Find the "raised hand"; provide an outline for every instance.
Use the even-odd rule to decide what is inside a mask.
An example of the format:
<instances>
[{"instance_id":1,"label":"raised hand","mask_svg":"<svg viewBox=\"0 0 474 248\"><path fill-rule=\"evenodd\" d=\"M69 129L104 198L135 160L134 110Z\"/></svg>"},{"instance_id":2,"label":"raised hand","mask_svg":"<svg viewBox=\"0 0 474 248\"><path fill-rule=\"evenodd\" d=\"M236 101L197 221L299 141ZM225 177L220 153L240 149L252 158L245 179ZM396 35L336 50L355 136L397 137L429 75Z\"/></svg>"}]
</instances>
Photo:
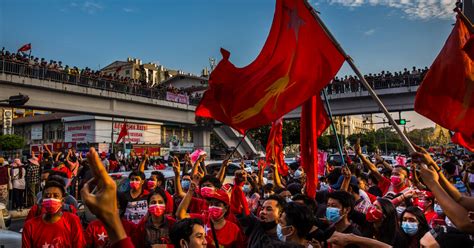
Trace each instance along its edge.
<instances>
[{"instance_id":1,"label":"raised hand","mask_svg":"<svg viewBox=\"0 0 474 248\"><path fill-rule=\"evenodd\" d=\"M439 172L439 167L427 151L423 148L414 144L413 145L417 152L415 152L411 154L413 161L415 161L429 166L433 166L437 172L438 170Z\"/></svg>"},{"instance_id":2,"label":"raised hand","mask_svg":"<svg viewBox=\"0 0 474 248\"><path fill-rule=\"evenodd\" d=\"M354 151L355 151L357 155L362 155L362 150L360 144L360 138L358 138L356 144L354 146Z\"/></svg>"},{"instance_id":3,"label":"raised hand","mask_svg":"<svg viewBox=\"0 0 474 248\"><path fill-rule=\"evenodd\" d=\"M343 176L345 177L343 178L350 178L351 176L351 172L347 166L343 166L345 167L342 167L342 171L341 171Z\"/></svg>"}]
</instances>

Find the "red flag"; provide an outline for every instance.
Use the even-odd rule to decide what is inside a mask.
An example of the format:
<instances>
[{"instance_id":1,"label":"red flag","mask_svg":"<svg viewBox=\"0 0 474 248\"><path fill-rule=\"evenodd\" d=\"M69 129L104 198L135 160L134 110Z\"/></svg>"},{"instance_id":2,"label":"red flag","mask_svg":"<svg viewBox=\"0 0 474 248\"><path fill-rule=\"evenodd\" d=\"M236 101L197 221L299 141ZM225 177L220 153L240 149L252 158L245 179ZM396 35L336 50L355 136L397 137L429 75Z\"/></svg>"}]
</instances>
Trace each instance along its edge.
<instances>
[{"instance_id":1,"label":"red flag","mask_svg":"<svg viewBox=\"0 0 474 248\"><path fill-rule=\"evenodd\" d=\"M18 49L18 52L25 52L29 50L31 50L31 43L29 43L24 45Z\"/></svg>"},{"instance_id":2,"label":"red flag","mask_svg":"<svg viewBox=\"0 0 474 248\"><path fill-rule=\"evenodd\" d=\"M229 61L230 53L222 48L221 51L223 58L212 72L209 81L209 87L196 110L196 115L202 117L213 118L230 126L242 133L249 129L268 124L294 109L314 95L319 94L320 90L333 78L342 65L344 58L311 13L304 0L277 0L273 23L265 45L255 61L243 68L237 68Z\"/></svg>"},{"instance_id":3,"label":"red flag","mask_svg":"<svg viewBox=\"0 0 474 248\"><path fill-rule=\"evenodd\" d=\"M121 139L128 135L128 130L127 125L125 122L122 126L122 127L117 140L116 143L119 143Z\"/></svg>"},{"instance_id":4,"label":"red flag","mask_svg":"<svg viewBox=\"0 0 474 248\"><path fill-rule=\"evenodd\" d=\"M463 48L470 37L470 33L465 25L458 17L457 21L450 35L441 51L433 63L417 92L415 103L415 111L430 119L443 127L455 132L456 140L463 140L465 146L474 148L474 130L473 126L474 120L474 61L470 59L468 55Z\"/></svg>"},{"instance_id":5,"label":"red flag","mask_svg":"<svg viewBox=\"0 0 474 248\"><path fill-rule=\"evenodd\" d=\"M276 167L281 175L286 176L288 175L288 167L284 160L283 148L282 135L282 128L283 124L282 122L282 118L281 118L274 122L273 122L272 126L267 143L266 150L266 164L276 164Z\"/></svg>"},{"instance_id":6,"label":"red flag","mask_svg":"<svg viewBox=\"0 0 474 248\"><path fill-rule=\"evenodd\" d=\"M455 133L451 138L452 142L460 145L464 147L470 151L470 152L474 152L474 138L469 139L469 137L465 137L458 132L459 133ZM465 140L468 139L470 140Z\"/></svg>"},{"instance_id":7,"label":"red flag","mask_svg":"<svg viewBox=\"0 0 474 248\"><path fill-rule=\"evenodd\" d=\"M301 165L306 174L306 194L313 199L316 195L316 188L318 181L318 156L317 139L324 131L329 126L330 122L319 95L315 95L302 106L300 130L300 145Z\"/></svg>"}]
</instances>

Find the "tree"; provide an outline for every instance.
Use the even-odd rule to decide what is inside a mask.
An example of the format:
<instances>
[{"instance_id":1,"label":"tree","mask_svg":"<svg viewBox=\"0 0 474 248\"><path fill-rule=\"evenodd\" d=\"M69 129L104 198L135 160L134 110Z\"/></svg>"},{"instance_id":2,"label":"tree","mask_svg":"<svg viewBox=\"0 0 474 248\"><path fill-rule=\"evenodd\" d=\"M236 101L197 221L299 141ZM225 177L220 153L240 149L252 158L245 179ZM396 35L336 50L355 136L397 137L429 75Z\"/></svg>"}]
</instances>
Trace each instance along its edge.
<instances>
[{"instance_id":1,"label":"tree","mask_svg":"<svg viewBox=\"0 0 474 248\"><path fill-rule=\"evenodd\" d=\"M16 135L0 135L0 149L5 151L9 151L23 148L25 142L23 137Z\"/></svg>"}]
</instances>

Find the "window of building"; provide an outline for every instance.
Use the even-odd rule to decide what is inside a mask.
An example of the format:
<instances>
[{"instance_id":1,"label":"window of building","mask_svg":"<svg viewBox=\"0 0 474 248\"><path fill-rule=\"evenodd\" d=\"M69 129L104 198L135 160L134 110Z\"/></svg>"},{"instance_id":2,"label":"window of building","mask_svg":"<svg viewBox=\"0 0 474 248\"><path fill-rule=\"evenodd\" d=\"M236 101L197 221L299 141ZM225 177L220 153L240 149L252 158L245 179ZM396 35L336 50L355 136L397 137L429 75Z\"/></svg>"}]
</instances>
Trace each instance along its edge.
<instances>
[{"instance_id":1,"label":"window of building","mask_svg":"<svg viewBox=\"0 0 474 248\"><path fill-rule=\"evenodd\" d=\"M51 130L48 132L48 139L51 140L55 139L55 131Z\"/></svg>"},{"instance_id":2,"label":"window of building","mask_svg":"<svg viewBox=\"0 0 474 248\"><path fill-rule=\"evenodd\" d=\"M130 70L125 70L125 74L128 75L130 74Z\"/></svg>"},{"instance_id":3,"label":"window of building","mask_svg":"<svg viewBox=\"0 0 474 248\"><path fill-rule=\"evenodd\" d=\"M59 140L63 140L64 138L64 134L63 130L59 129L56 131L56 138Z\"/></svg>"}]
</instances>

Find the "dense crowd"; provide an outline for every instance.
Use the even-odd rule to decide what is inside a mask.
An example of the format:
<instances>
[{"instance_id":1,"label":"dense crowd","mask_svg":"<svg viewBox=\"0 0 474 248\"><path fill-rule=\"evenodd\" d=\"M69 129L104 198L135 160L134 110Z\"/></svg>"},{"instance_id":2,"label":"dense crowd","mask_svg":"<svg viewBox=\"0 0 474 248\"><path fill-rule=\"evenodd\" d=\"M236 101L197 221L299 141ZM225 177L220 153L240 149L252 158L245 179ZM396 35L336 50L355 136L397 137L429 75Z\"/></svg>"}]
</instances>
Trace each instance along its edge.
<instances>
[{"instance_id":1,"label":"dense crowd","mask_svg":"<svg viewBox=\"0 0 474 248\"><path fill-rule=\"evenodd\" d=\"M135 79L119 75L120 69L113 73L106 73L99 70L93 70L88 67L81 69L76 66L63 65L62 61L48 60L28 55L22 52L15 53L7 51L3 48L0 52L0 67L3 71L31 77L63 82L70 83L76 83L98 88L106 88L110 90L121 91L133 94L156 96L165 98L166 92L171 92L177 94L189 95L192 89L179 89L172 86L167 87L162 85L154 85L143 80Z\"/></svg>"},{"instance_id":2,"label":"dense crowd","mask_svg":"<svg viewBox=\"0 0 474 248\"><path fill-rule=\"evenodd\" d=\"M411 71L406 68L403 69L403 71L395 72L385 71L375 74L370 73L370 74L364 76L367 81L371 86L374 90L387 88L402 87L415 86L420 84L428 70L427 66L423 69L417 68L413 66ZM353 92L366 91L365 87L361 83L357 76L345 76L340 78L336 76L333 81L327 86L327 90L328 94L335 94Z\"/></svg>"},{"instance_id":3,"label":"dense crowd","mask_svg":"<svg viewBox=\"0 0 474 248\"><path fill-rule=\"evenodd\" d=\"M431 155L419 146L406 166L392 166L377 155L371 160L363 154L360 145L356 144L353 149L357 156L353 161L346 155L347 164L341 168L327 164L324 174L319 180L315 199L308 197L305 190L306 174L298 162L290 164L288 175L281 175L274 164L259 163L259 170L250 173L245 170L243 162L232 178L225 177L230 161L224 161L218 171L208 171L205 164L206 154L202 152L198 158L186 155L182 162L175 156L169 161L151 162L147 154L139 157L132 154L129 162L132 170L126 179L115 182L107 173L121 166L114 157L98 154L92 147L86 158L76 156L74 150L68 150L64 157L48 151L37 156L33 154L25 165L17 158L10 165L0 158L3 165L0 169L0 203L8 201L8 189L12 189L14 208L19 207L18 194L27 189L30 208L23 230L23 247L37 247L47 244L53 247L307 247L472 247L474 201L470 194L474 181L474 156L450 153ZM78 218L78 201L85 203L88 210L98 218L92 222ZM163 174L164 170L172 168L174 174L171 185ZM144 174L146 168L154 170L148 177ZM71 191L76 180L79 188ZM80 190L81 195L73 194Z\"/></svg>"}]
</instances>

